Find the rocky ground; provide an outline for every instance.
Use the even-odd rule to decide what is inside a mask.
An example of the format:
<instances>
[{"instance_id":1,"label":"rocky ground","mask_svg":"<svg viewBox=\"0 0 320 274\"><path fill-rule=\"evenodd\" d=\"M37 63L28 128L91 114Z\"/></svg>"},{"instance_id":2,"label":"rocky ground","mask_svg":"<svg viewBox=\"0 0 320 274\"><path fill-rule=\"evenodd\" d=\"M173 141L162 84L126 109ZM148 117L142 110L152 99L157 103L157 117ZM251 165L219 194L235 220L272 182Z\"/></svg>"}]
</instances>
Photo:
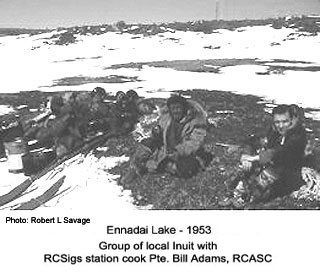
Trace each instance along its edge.
<instances>
[{"instance_id":1,"label":"rocky ground","mask_svg":"<svg viewBox=\"0 0 320 274\"><path fill-rule=\"evenodd\" d=\"M63 32L53 35L54 43L58 45L64 45L76 43L77 39L77 35L98 35L106 32L110 32L131 33L129 34L148 36L157 35L168 31L172 32L179 31L189 31L196 32L211 33L220 29L224 29L233 30L244 27L269 25L276 29L280 29L283 27L295 28L305 34L300 35L316 35L320 28L318 22L320 21L319 17L311 17L304 16L300 17L274 18L259 20L235 20L231 21L215 20L208 21L204 20L184 22L176 22L156 24L128 24L124 21L120 21L112 25L105 24L100 26L83 26L68 28L60 28L57 30L63 30Z\"/></svg>"},{"instance_id":2,"label":"rocky ground","mask_svg":"<svg viewBox=\"0 0 320 274\"><path fill-rule=\"evenodd\" d=\"M76 43L78 35L98 35L108 32L131 33L129 34L148 36L157 35L168 31L172 32L179 31L187 31L209 33L215 32L220 29L235 30L244 27L269 25L276 29L287 28L294 28L302 33L300 35L316 35L320 29L320 17L318 16L311 17L307 16L286 17L251 20L234 20L230 21L218 20L203 20L184 22L173 22L157 24L130 24L123 21L120 21L114 24L106 24L94 26L78 26L66 28L57 28L58 33L48 39L48 44L52 43L49 40L53 39L53 43L57 45L66 45ZM26 29L4 28L0 28L0 37L3 36L26 34L34 35L50 31L49 29Z\"/></svg>"},{"instance_id":3,"label":"rocky ground","mask_svg":"<svg viewBox=\"0 0 320 274\"><path fill-rule=\"evenodd\" d=\"M131 191L137 205L153 205L153 209L221 209L218 203L224 198L226 191L224 183L238 168L241 146L248 135L256 133L263 134L270 122L270 115L266 111L271 105L254 96L246 96L220 91L190 90L182 93L201 103L208 112L208 133L205 144L206 150L210 151L215 157L207 169L191 179L179 179L166 174L148 174L122 187ZM53 95L34 91L17 94L4 94L0 96L0 104L14 106L25 105L24 109L19 107L15 114L10 114L0 117L2 124L6 124L8 120L16 120L16 114L20 112L20 119L34 115L30 110L44 105L48 97ZM320 202L309 197L305 199L298 199L288 196L270 202L270 203L250 206L254 209L316 209L320 207ZM109 149L105 152L97 151L96 157L128 155L133 155L137 142L135 133L121 138L111 139L107 142ZM320 146L315 136L319 136L320 122L306 118L306 125L310 139L316 140L315 145L316 149ZM110 171L116 174L124 174L128 168L128 163L124 163ZM164 104L164 99L151 99L158 105ZM146 125L147 129L151 127L152 123Z\"/></svg>"}]
</instances>

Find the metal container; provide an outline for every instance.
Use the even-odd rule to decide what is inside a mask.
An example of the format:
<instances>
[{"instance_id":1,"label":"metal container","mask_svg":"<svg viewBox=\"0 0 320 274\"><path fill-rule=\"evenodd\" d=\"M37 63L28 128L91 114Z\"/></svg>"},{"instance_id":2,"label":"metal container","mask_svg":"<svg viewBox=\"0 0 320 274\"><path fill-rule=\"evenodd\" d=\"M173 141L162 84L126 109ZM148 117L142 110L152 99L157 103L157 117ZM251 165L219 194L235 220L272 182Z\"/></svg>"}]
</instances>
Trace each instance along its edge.
<instances>
[{"instance_id":1,"label":"metal container","mask_svg":"<svg viewBox=\"0 0 320 274\"><path fill-rule=\"evenodd\" d=\"M8 167L9 172L12 173L19 173L23 172L23 163L22 158L27 152L27 147L25 143L22 138L16 138L14 141L10 142L5 142L4 145L7 157Z\"/></svg>"}]
</instances>

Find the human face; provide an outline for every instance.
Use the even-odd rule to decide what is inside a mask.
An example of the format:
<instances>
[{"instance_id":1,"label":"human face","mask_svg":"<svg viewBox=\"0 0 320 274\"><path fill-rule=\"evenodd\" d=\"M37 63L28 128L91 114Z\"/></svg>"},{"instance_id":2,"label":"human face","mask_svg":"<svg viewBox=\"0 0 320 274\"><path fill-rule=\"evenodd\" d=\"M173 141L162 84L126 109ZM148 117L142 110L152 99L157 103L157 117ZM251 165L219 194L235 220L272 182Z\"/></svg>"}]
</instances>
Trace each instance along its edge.
<instances>
[{"instance_id":1,"label":"human face","mask_svg":"<svg viewBox=\"0 0 320 274\"><path fill-rule=\"evenodd\" d=\"M274 114L273 120L276 131L277 130L279 134L284 136L288 131L291 127L292 123L292 119L287 111L286 113L282 114Z\"/></svg>"},{"instance_id":2,"label":"human face","mask_svg":"<svg viewBox=\"0 0 320 274\"><path fill-rule=\"evenodd\" d=\"M181 104L177 103L175 104L171 104L169 107L169 112L171 116L174 121L179 121L183 118L184 110L183 106Z\"/></svg>"},{"instance_id":3,"label":"human face","mask_svg":"<svg viewBox=\"0 0 320 274\"><path fill-rule=\"evenodd\" d=\"M60 144L60 146L59 144L56 148L56 154L58 158L60 158L65 155L66 155L68 151L66 147L65 146Z\"/></svg>"},{"instance_id":4,"label":"human face","mask_svg":"<svg viewBox=\"0 0 320 274\"><path fill-rule=\"evenodd\" d=\"M149 104L146 102L140 102L142 103L138 104L138 109L141 114L152 114L155 108L153 105Z\"/></svg>"}]
</instances>

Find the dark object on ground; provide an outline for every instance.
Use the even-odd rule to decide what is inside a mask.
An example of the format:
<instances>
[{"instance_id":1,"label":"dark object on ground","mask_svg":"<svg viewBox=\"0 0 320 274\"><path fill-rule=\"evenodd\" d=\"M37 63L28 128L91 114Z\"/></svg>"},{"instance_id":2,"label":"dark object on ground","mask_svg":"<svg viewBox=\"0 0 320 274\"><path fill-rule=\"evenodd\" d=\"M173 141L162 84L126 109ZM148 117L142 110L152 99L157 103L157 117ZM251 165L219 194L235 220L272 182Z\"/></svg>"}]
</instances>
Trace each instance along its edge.
<instances>
[{"instance_id":1,"label":"dark object on ground","mask_svg":"<svg viewBox=\"0 0 320 274\"><path fill-rule=\"evenodd\" d=\"M179 157L176 163L177 169L177 176L183 178L190 178L196 175L199 171L201 167L199 162L195 157L188 155L190 156L183 156Z\"/></svg>"},{"instance_id":2,"label":"dark object on ground","mask_svg":"<svg viewBox=\"0 0 320 274\"><path fill-rule=\"evenodd\" d=\"M33 174L35 174L40 171L46 167L56 159L56 155L54 150L50 149L44 150L46 149L41 149L37 151L31 151L23 156L22 158L24 170L24 175L29 176Z\"/></svg>"},{"instance_id":3,"label":"dark object on ground","mask_svg":"<svg viewBox=\"0 0 320 274\"><path fill-rule=\"evenodd\" d=\"M14 209L17 210L33 210L39 207L44 204L55 196L64 182L65 178L65 176L64 176L61 178L46 191L41 195L36 198L30 200L30 201L23 203L16 208Z\"/></svg>"},{"instance_id":4,"label":"dark object on ground","mask_svg":"<svg viewBox=\"0 0 320 274\"><path fill-rule=\"evenodd\" d=\"M0 197L0 206L2 206L12 201L20 196L23 192L27 190L34 180L33 180L30 178L29 178L6 194L1 196Z\"/></svg>"}]
</instances>

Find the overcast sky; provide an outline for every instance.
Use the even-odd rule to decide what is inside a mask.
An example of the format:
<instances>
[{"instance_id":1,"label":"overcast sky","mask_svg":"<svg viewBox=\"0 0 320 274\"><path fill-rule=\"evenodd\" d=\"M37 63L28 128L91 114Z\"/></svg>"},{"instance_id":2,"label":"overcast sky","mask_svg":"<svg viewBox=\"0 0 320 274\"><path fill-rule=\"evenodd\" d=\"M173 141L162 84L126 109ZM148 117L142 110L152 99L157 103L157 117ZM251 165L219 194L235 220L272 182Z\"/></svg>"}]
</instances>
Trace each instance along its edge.
<instances>
[{"instance_id":1,"label":"overcast sky","mask_svg":"<svg viewBox=\"0 0 320 274\"><path fill-rule=\"evenodd\" d=\"M122 20L129 22L140 22L144 23L148 22L188 21L202 19L209 20L218 18L225 19L260 18L283 16L293 14L297 15L302 14L320 14L320 0L0 0L0 27L50 28L61 26L90 25L116 22ZM216 6L216 1L220 2L217 10Z\"/></svg>"}]
</instances>

